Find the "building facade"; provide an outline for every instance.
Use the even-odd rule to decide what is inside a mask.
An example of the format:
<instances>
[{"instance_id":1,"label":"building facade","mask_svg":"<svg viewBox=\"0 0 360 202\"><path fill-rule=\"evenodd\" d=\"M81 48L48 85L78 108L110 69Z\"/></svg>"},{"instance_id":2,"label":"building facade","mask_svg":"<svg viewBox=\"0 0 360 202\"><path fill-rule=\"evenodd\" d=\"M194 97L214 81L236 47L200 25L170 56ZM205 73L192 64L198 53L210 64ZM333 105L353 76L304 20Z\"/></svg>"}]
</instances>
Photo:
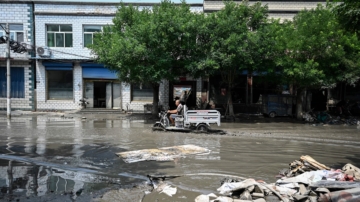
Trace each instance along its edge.
<instances>
[{"instance_id":1,"label":"building facade","mask_svg":"<svg viewBox=\"0 0 360 202\"><path fill-rule=\"evenodd\" d=\"M35 34L37 53L35 58L36 62L37 110L49 110L53 109L62 110L73 110L81 108L81 104L80 99L85 98L89 103L86 108L96 108L119 109L138 111L144 111L144 105L151 104L153 95L151 86L143 85L131 85L119 81L115 73L111 72L102 65L93 62L93 56L87 46L93 42L93 37L95 32L100 32L103 26L112 25L112 20L117 10L118 3L103 3L83 2L71 3L58 1L37 2L34 7ZM169 81L163 81L160 85L159 100L160 98L160 105L167 106L171 100L169 97ZM202 5L197 4L192 6L192 10L202 11ZM151 6L152 4L144 3L137 6ZM196 84L192 86L193 93L196 88ZM195 83L197 80L191 80Z\"/></svg>"},{"instance_id":2,"label":"building facade","mask_svg":"<svg viewBox=\"0 0 360 202\"><path fill-rule=\"evenodd\" d=\"M10 73L11 81L11 106L12 110L34 110L35 105L34 98L34 64L30 59L32 51L21 53L15 53L11 49L10 54L10 65L11 69ZM31 47L33 44L33 8L31 3L17 3L12 1L0 2L0 23L2 27L0 25L0 37L7 35L4 29L7 23L9 24L10 34L10 39L15 42L26 44L26 47ZM6 50L7 44L3 42L0 46L0 110L5 110L7 106L7 61Z\"/></svg>"},{"instance_id":3,"label":"building facade","mask_svg":"<svg viewBox=\"0 0 360 202\"><path fill-rule=\"evenodd\" d=\"M102 65L93 62L93 56L86 46L92 43L94 33L102 30L104 25L111 25L117 9L118 1L111 0L101 1L83 0L69 2L65 0L11 1L0 1L1 24L10 23L11 33L14 39L34 47L26 54L19 54L11 53L12 84L12 109L33 110L75 110L81 108L81 99L86 98L89 103L86 107L93 108L101 108L131 110L136 111L144 111L144 105L152 103L152 89L145 85L130 85L119 81L116 75L108 70ZM173 82L163 81L160 86L159 98L161 106L173 106L173 99L176 95L178 89L191 88L192 93L188 101L190 105L199 107L204 100L208 100L209 88L209 80L193 79L189 77L179 77L179 81ZM292 19L295 14L305 8L309 9L315 8L318 3L325 3L325 1L264 1L269 7L270 17L283 19ZM4 54L6 45L1 43L0 48L0 109L6 109L6 62ZM191 3L191 10L199 12L214 12L220 10L224 5L222 1L206 0L200 3ZM143 3L131 3L138 6L151 6L155 3ZM1 29L0 36L6 34Z\"/></svg>"},{"instance_id":4,"label":"building facade","mask_svg":"<svg viewBox=\"0 0 360 202\"><path fill-rule=\"evenodd\" d=\"M304 9L311 9L316 8L316 7L319 3L324 4L326 4L326 0L300 0L286 1L266 0L262 0L261 3L267 5L269 9L269 18L280 19L281 21L286 20L292 20L295 15L300 11ZM224 4L223 1L213 0L204 0L203 2L204 12L206 13L215 12L224 8ZM250 4L255 4L253 3L258 2L260 1L253 0L249 0ZM242 2L242 0L233 0L236 2Z\"/></svg>"}]
</instances>

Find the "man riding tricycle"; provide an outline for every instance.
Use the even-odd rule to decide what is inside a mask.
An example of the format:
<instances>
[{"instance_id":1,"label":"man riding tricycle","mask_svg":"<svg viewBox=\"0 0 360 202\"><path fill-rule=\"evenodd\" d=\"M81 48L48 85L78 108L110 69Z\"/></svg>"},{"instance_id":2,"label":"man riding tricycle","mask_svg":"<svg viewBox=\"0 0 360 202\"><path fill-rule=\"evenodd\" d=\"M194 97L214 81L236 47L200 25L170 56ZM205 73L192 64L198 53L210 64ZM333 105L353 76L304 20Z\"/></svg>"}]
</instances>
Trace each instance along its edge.
<instances>
[{"instance_id":1,"label":"man riding tricycle","mask_svg":"<svg viewBox=\"0 0 360 202\"><path fill-rule=\"evenodd\" d=\"M220 112L216 110L188 110L186 104L187 99L190 95L190 91L183 91L180 97L174 101L177 107L177 108L173 110L163 110L159 113L160 121L157 121L153 126L153 130L160 129L166 131L186 131L188 132L194 130L205 132L207 132L210 127L210 124L216 124L220 127L221 117Z\"/></svg>"}]
</instances>

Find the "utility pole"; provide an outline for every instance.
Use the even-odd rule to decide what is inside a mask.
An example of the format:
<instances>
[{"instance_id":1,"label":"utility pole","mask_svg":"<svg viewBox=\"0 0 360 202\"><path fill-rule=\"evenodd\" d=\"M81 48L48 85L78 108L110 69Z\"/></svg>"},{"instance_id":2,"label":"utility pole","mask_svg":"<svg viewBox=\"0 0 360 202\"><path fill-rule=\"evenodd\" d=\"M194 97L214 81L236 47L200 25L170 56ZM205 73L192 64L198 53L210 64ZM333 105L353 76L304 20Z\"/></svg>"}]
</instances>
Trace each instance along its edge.
<instances>
[{"instance_id":1,"label":"utility pole","mask_svg":"<svg viewBox=\"0 0 360 202\"><path fill-rule=\"evenodd\" d=\"M6 23L6 28L5 28L6 33L7 45L6 49L7 65L7 101L7 119L11 119L11 82L10 65L10 32L9 23Z\"/></svg>"}]
</instances>

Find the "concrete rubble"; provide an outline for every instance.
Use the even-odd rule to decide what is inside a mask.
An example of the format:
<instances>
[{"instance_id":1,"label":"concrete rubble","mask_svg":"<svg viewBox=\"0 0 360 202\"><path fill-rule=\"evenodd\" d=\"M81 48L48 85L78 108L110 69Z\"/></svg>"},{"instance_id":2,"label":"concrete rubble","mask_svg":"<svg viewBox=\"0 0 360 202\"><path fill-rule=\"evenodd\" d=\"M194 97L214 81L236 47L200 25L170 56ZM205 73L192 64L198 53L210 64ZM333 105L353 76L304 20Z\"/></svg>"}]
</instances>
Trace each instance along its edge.
<instances>
[{"instance_id":1,"label":"concrete rubble","mask_svg":"<svg viewBox=\"0 0 360 202\"><path fill-rule=\"evenodd\" d=\"M201 194L195 198L195 202L263 202L267 201L276 202L313 202L360 201L360 169L351 164L344 165L342 169L334 169L326 166L318 162L309 156L301 156L299 160L295 160L289 164L289 168L284 169L279 172L278 179L275 183L267 183L261 180L232 178L225 178L222 182L221 186L217 189L218 194ZM150 177L149 179L154 183L154 187L159 193L167 191L164 189L159 190L157 183L164 183L165 178L174 178L182 176L164 176L162 177ZM176 189L172 187L170 193L165 193L170 196L174 194ZM166 183L161 186L171 188Z\"/></svg>"},{"instance_id":2,"label":"concrete rubble","mask_svg":"<svg viewBox=\"0 0 360 202\"><path fill-rule=\"evenodd\" d=\"M218 197L212 200L206 200L203 196L199 196L195 201L200 202L223 202L232 201L236 202L255 201L281 201L285 202L290 201L294 201L313 202L318 201L322 202L339 201L360 201L360 169L350 164L346 164L342 169L332 169L318 162L309 156L301 156L300 160L296 160L289 164L289 168L279 172L279 178L275 183L268 184L262 181L257 181L253 179L246 179L241 181L227 182L223 183L221 187L217 190L221 196Z\"/></svg>"}]
</instances>

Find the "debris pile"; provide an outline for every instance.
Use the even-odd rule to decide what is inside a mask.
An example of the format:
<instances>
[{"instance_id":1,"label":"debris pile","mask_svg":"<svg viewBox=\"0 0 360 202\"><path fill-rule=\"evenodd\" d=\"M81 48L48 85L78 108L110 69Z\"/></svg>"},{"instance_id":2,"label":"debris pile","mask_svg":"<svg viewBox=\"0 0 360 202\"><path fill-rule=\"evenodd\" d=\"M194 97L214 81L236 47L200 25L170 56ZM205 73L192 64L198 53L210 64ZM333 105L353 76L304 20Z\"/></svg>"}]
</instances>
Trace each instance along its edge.
<instances>
[{"instance_id":1,"label":"debris pile","mask_svg":"<svg viewBox=\"0 0 360 202\"><path fill-rule=\"evenodd\" d=\"M325 112L321 112L317 114L313 113L315 112L309 111L311 112L305 112L302 116L304 121L312 123L319 123L333 125L346 125L350 126L355 125L360 125L360 120L354 117L344 117L336 116L338 117L333 117L329 114Z\"/></svg>"},{"instance_id":2,"label":"debris pile","mask_svg":"<svg viewBox=\"0 0 360 202\"><path fill-rule=\"evenodd\" d=\"M284 169L279 172L279 175L289 177L297 176L298 175L309 171L322 170L330 170L330 168L324 165L319 163L311 157L306 155L307 156L302 156L301 155L300 160L296 160L289 164L289 168Z\"/></svg>"},{"instance_id":3,"label":"debris pile","mask_svg":"<svg viewBox=\"0 0 360 202\"><path fill-rule=\"evenodd\" d=\"M121 157L126 163L131 163L143 161L172 161L175 159L179 158L183 158L187 155L204 154L209 154L211 151L208 149L204 148L194 145L178 145L180 146L164 147L156 149L146 149L134 151L122 152L115 154Z\"/></svg>"},{"instance_id":4,"label":"debris pile","mask_svg":"<svg viewBox=\"0 0 360 202\"><path fill-rule=\"evenodd\" d=\"M289 169L284 169L279 172L279 179L274 183L268 184L261 180L247 179L242 180L226 179L217 190L221 196L216 196L215 194L201 195L196 198L194 202L247 202L254 201L258 202L269 201L279 201L288 202L293 201L312 202L321 201L319 202L342 201L360 201L360 169L350 164L346 164L342 169L332 169L318 162L309 156L301 156L300 160L296 160L289 164Z\"/></svg>"}]
</instances>

